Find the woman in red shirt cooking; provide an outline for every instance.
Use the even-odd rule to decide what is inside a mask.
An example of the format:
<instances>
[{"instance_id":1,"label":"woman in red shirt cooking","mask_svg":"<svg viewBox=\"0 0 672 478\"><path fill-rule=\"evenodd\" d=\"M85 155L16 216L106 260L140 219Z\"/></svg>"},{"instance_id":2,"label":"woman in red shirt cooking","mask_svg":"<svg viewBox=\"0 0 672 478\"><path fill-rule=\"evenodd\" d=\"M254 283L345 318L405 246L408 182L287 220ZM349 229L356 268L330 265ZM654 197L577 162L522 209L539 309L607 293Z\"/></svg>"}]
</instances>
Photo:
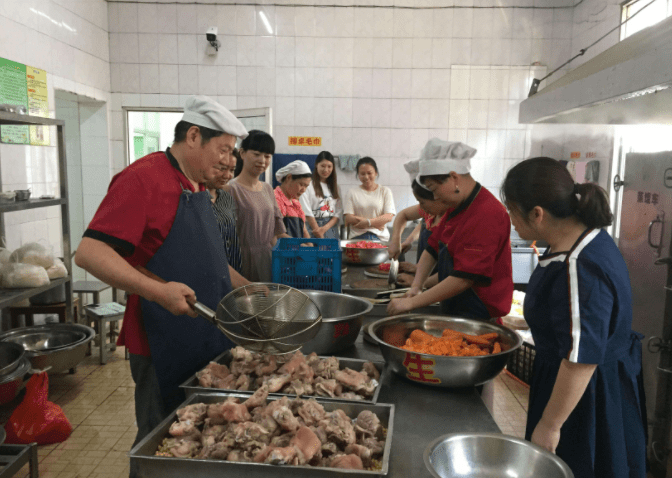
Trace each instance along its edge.
<instances>
[{"instance_id":1,"label":"woman in red shirt cooking","mask_svg":"<svg viewBox=\"0 0 672 478\"><path fill-rule=\"evenodd\" d=\"M281 168L276 173L276 178L281 184L274 189L275 198L283 217L283 221L288 235L295 238L310 238L305 223L305 214L298 198L306 191L311 182L312 174L309 167L304 161L296 160Z\"/></svg>"},{"instance_id":2,"label":"woman in red shirt cooking","mask_svg":"<svg viewBox=\"0 0 672 478\"><path fill-rule=\"evenodd\" d=\"M422 254L411 289L404 298L392 300L387 309L388 314L397 315L441 301L442 314L485 320L506 315L510 310L513 291L510 239L510 220L504 206L486 189L481 186L470 174L470 160L476 153L475 149L461 143L446 142L435 138L429 141L421 152L417 181L447 205L448 209L429 239L428 246ZM439 283L427 291L422 293L422 286L438 261Z\"/></svg>"}]
</instances>

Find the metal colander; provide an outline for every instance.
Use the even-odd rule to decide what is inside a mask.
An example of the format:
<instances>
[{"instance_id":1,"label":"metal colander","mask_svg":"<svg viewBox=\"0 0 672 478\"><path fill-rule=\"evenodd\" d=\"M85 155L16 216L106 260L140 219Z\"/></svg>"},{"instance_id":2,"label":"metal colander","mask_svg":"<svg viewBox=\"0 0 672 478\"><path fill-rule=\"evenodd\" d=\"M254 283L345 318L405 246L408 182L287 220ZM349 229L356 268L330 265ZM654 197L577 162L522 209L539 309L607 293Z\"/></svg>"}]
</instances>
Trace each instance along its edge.
<instances>
[{"instance_id":1,"label":"metal colander","mask_svg":"<svg viewBox=\"0 0 672 478\"><path fill-rule=\"evenodd\" d=\"M244 286L233 291L225 296L218 305L217 314L217 325L227 337L235 343L251 351L260 353L279 354L294 352L316 335L321 325L322 317L320 310L310 297L299 290L285 285L268 283L264 284L257 283Z\"/></svg>"}]
</instances>

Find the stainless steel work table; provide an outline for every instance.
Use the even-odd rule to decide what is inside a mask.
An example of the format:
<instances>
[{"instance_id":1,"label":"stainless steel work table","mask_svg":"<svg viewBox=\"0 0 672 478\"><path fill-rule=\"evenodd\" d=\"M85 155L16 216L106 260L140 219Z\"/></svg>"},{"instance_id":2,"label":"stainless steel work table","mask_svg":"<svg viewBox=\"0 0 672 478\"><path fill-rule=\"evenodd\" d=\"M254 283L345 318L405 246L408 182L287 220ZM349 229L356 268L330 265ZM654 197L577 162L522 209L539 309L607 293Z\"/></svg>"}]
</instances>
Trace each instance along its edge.
<instances>
[{"instance_id":1,"label":"stainless steel work table","mask_svg":"<svg viewBox=\"0 0 672 478\"><path fill-rule=\"evenodd\" d=\"M444 434L466 432L501 432L480 395L475 388L451 390L421 385L402 378L386 370L378 402L395 404L395 419L391 452L389 477L398 478L432 478L424 464L423 454L426 447L432 440ZM340 357L356 358L375 361L383 361L379 348L364 341L361 332L354 346L334 354ZM348 269L342 278L342 292L360 296L375 297L376 289L351 289L345 286L359 280L371 278L364 274L365 266L356 266L345 264ZM386 305L375 305L371 320L365 320L365 325L385 315ZM440 314L438 306L431 306L412 312L419 313ZM484 396L492 393L492 382L485 386Z\"/></svg>"},{"instance_id":2,"label":"stainless steel work table","mask_svg":"<svg viewBox=\"0 0 672 478\"><path fill-rule=\"evenodd\" d=\"M452 390L420 385L404 379L385 369L382 379L383 385L377 402L395 404L395 412L388 478L433 478L424 463L423 454L426 447L435 438L448 433L476 432L491 433L500 431L479 393L473 388ZM383 361L379 348L364 341L361 333L353 346L335 353L337 357L354 358L375 361ZM363 274L365 267L347 264L348 271L343 277L343 285L369 277ZM283 476L282 466L265 474L259 470L254 476L266 476L270 477ZM221 472L232 478L244 478L244 475L222 467ZM385 306L373 306L380 309L366 323L385 315ZM356 295L374 297L376 289L363 289ZM438 307L430 307L419 312L438 313ZM343 287L343 293L351 293L350 289ZM363 295L361 291L368 291L368 295ZM162 476L151 474L145 476Z\"/></svg>"},{"instance_id":3,"label":"stainless steel work table","mask_svg":"<svg viewBox=\"0 0 672 478\"><path fill-rule=\"evenodd\" d=\"M395 415L389 477L398 478L431 478L432 476L424 465L423 454L426 447L432 440L444 434L466 432L500 432L492 416L475 388L451 390L416 384L397 376L386 369L382 378L383 385L377 402L395 404ZM336 353L337 356L373 360L383 360L378 348L363 341L361 334L354 346Z\"/></svg>"}]
</instances>

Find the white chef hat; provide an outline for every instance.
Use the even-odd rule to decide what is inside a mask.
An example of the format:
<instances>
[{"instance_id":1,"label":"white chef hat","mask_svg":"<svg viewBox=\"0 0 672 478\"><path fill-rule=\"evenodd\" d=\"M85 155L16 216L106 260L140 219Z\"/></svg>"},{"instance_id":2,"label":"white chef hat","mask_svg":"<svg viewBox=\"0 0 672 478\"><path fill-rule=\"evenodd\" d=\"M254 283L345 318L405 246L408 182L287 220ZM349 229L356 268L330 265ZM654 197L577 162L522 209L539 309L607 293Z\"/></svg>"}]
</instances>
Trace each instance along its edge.
<instances>
[{"instance_id":1,"label":"white chef hat","mask_svg":"<svg viewBox=\"0 0 672 478\"><path fill-rule=\"evenodd\" d=\"M470 159L476 154L477 150L460 142L456 142L444 141L437 138L432 138L427 143L422 150L419 159L419 168L418 177L432 175L446 175L453 171L458 174L466 174L470 172ZM420 185L425 186L419 181Z\"/></svg>"},{"instance_id":2,"label":"white chef hat","mask_svg":"<svg viewBox=\"0 0 672 478\"><path fill-rule=\"evenodd\" d=\"M311 171L309 167L304 161L300 160L296 160L281 168L277 171L275 176L278 181L282 182L285 177L290 174L294 177L298 175L311 174Z\"/></svg>"},{"instance_id":3,"label":"white chef hat","mask_svg":"<svg viewBox=\"0 0 672 478\"><path fill-rule=\"evenodd\" d=\"M403 164L404 168L409 175L411 182L415 181L419 183L419 160L413 160Z\"/></svg>"},{"instance_id":4,"label":"white chef hat","mask_svg":"<svg viewBox=\"0 0 672 478\"><path fill-rule=\"evenodd\" d=\"M247 137L248 133L244 125L240 122L236 116L223 106L207 96L198 95L196 96L191 96L187 99L182 120L193 124L229 134L243 139Z\"/></svg>"}]
</instances>

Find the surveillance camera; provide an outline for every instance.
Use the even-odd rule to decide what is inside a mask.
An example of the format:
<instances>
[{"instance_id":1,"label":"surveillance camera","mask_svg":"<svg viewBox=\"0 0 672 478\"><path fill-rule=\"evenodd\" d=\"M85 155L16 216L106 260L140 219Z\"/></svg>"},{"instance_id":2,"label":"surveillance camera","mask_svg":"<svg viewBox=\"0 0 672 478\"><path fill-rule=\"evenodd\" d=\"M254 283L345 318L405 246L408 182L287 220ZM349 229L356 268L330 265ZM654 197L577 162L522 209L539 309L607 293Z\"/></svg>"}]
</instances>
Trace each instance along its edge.
<instances>
[{"instance_id":1,"label":"surveillance camera","mask_svg":"<svg viewBox=\"0 0 672 478\"><path fill-rule=\"evenodd\" d=\"M214 42L217 40L218 28L216 27L209 27L206 32L206 38L210 43Z\"/></svg>"},{"instance_id":2,"label":"surveillance camera","mask_svg":"<svg viewBox=\"0 0 672 478\"><path fill-rule=\"evenodd\" d=\"M221 42L217 40L217 35L218 31L217 27L209 27L206 32L206 38L212 48L208 48L208 55L215 55L218 50L219 46L221 46Z\"/></svg>"}]
</instances>

